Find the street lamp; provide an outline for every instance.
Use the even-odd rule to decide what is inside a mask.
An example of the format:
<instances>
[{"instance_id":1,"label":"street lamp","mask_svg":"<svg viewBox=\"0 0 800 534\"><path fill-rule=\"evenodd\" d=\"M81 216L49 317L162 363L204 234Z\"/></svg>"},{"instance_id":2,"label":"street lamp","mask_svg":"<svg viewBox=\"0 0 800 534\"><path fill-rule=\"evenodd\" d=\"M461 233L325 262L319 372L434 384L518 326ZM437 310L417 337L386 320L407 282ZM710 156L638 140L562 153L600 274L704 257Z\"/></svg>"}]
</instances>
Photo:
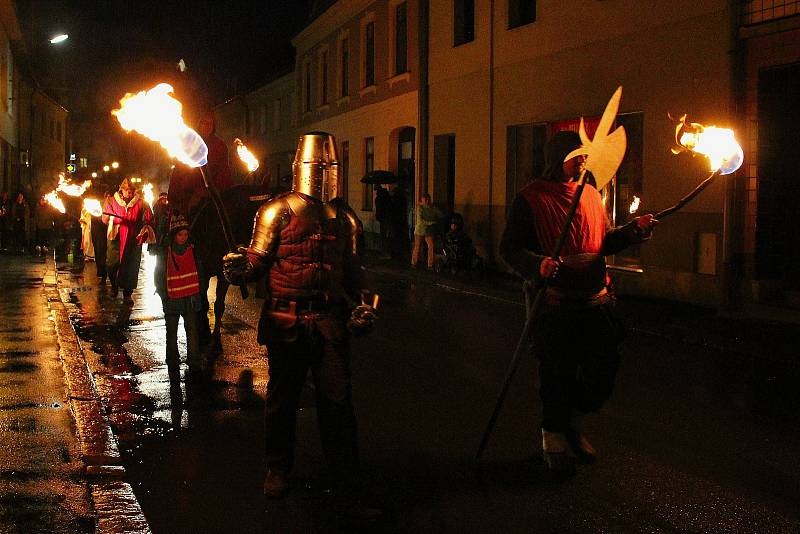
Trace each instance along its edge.
<instances>
[{"instance_id":1,"label":"street lamp","mask_svg":"<svg viewBox=\"0 0 800 534\"><path fill-rule=\"evenodd\" d=\"M52 37L49 42L52 44L57 44L61 43L65 41L69 38L68 34L61 33L63 34L59 34Z\"/></svg>"},{"instance_id":2,"label":"street lamp","mask_svg":"<svg viewBox=\"0 0 800 534\"><path fill-rule=\"evenodd\" d=\"M92 178L96 178L98 177L98 173L96 172L92 172L91 175Z\"/></svg>"},{"instance_id":3,"label":"street lamp","mask_svg":"<svg viewBox=\"0 0 800 534\"><path fill-rule=\"evenodd\" d=\"M110 170L110 166L108 165L104 165L103 167L103 171L105 172L109 172Z\"/></svg>"},{"instance_id":4,"label":"street lamp","mask_svg":"<svg viewBox=\"0 0 800 534\"><path fill-rule=\"evenodd\" d=\"M115 161L111 163L111 166L114 170L115 169L119 168L119 163Z\"/></svg>"}]
</instances>

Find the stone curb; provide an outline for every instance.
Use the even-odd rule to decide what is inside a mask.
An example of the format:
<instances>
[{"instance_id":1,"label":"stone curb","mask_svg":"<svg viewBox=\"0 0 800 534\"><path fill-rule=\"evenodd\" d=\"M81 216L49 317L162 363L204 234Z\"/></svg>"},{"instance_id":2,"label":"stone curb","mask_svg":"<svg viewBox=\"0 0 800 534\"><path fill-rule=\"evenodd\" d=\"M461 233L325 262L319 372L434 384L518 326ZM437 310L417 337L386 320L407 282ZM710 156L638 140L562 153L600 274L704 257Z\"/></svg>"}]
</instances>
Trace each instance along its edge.
<instances>
[{"instance_id":1,"label":"stone curb","mask_svg":"<svg viewBox=\"0 0 800 534\"><path fill-rule=\"evenodd\" d=\"M143 514L137 499L130 485L120 481L108 482L110 483L93 484L91 491L92 496L98 515L97 533L139 533L143 534L152 532Z\"/></svg>"},{"instance_id":2,"label":"stone curb","mask_svg":"<svg viewBox=\"0 0 800 534\"><path fill-rule=\"evenodd\" d=\"M121 461L117 440L104 413L104 409L78 337L69 319L68 313L58 289L57 268L53 259L47 258L47 273L42 282L54 320L59 346L59 354L62 361L70 406L75 423L92 504L97 516L95 533L150 534L151 530L130 485L120 480L126 475Z\"/></svg>"}]
</instances>

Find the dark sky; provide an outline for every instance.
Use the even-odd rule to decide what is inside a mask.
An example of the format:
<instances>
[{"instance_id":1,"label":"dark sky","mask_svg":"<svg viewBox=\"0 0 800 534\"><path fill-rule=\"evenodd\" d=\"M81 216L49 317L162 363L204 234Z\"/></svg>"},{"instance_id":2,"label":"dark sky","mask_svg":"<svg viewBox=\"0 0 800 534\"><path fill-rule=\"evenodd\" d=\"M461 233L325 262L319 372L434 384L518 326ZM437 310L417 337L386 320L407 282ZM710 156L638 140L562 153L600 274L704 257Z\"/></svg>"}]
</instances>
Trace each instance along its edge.
<instances>
[{"instance_id":1,"label":"dark sky","mask_svg":"<svg viewBox=\"0 0 800 534\"><path fill-rule=\"evenodd\" d=\"M18 0L16 4L33 71L44 89L65 104L75 120L90 120L92 116L107 114L113 102L126 92L144 89L162 80L175 82L177 92L183 92L195 107L209 107L289 71L293 65L293 55L290 39L308 23L309 0L220 0L214 1L154 0ZM48 38L60 31L71 35L67 42L59 46L49 45ZM189 68L185 74L179 74L175 65L183 58Z\"/></svg>"}]
</instances>

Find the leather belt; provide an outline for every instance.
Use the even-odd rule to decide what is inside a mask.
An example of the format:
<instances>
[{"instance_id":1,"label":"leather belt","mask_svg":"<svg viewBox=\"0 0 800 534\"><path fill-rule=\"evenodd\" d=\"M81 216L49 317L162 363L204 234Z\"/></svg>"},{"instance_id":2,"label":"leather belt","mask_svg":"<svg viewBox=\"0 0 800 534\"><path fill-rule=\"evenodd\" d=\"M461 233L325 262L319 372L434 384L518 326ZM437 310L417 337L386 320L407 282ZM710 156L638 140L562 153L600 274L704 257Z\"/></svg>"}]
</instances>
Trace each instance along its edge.
<instances>
[{"instance_id":1,"label":"leather belt","mask_svg":"<svg viewBox=\"0 0 800 534\"><path fill-rule=\"evenodd\" d=\"M274 311L287 311L299 314L305 312L318 312L327 311L329 308L328 302L323 299L304 299L292 300L276 298L273 298L271 304L271 309Z\"/></svg>"}]
</instances>

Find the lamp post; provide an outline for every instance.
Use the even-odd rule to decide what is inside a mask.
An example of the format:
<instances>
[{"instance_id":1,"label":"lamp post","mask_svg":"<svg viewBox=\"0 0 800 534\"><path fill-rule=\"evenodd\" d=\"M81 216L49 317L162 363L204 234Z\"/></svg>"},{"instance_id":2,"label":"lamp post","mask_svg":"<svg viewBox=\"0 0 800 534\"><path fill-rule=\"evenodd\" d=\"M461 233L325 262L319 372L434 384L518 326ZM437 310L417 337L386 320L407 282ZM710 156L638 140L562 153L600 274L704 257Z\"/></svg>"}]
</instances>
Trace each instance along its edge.
<instances>
[{"instance_id":1,"label":"lamp post","mask_svg":"<svg viewBox=\"0 0 800 534\"><path fill-rule=\"evenodd\" d=\"M28 96L28 132L27 161L27 183L30 188L34 187L34 179L38 187L38 178L36 175L36 161L34 158L34 127L36 107L34 103L35 95L39 93L48 99L52 99L48 94L49 91L58 91L64 89L57 87L44 87L40 86L35 77L31 77L29 85L30 89ZM51 45L56 48L61 48L63 43L69 38L68 34L62 32L54 35L45 43L44 39L39 40L41 36L35 40L29 43L31 46L31 51L40 55L45 48L49 49ZM17 120L17 127L18 139L23 139L21 132L21 122ZM64 127L65 154L67 137L65 121ZM23 173L21 169L18 178L21 184L24 178ZM44 149L42 153L48 153ZM23 101L20 99L20 106ZM36 154L40 152L37 149Z\"/></svg>"}]
</instances>

